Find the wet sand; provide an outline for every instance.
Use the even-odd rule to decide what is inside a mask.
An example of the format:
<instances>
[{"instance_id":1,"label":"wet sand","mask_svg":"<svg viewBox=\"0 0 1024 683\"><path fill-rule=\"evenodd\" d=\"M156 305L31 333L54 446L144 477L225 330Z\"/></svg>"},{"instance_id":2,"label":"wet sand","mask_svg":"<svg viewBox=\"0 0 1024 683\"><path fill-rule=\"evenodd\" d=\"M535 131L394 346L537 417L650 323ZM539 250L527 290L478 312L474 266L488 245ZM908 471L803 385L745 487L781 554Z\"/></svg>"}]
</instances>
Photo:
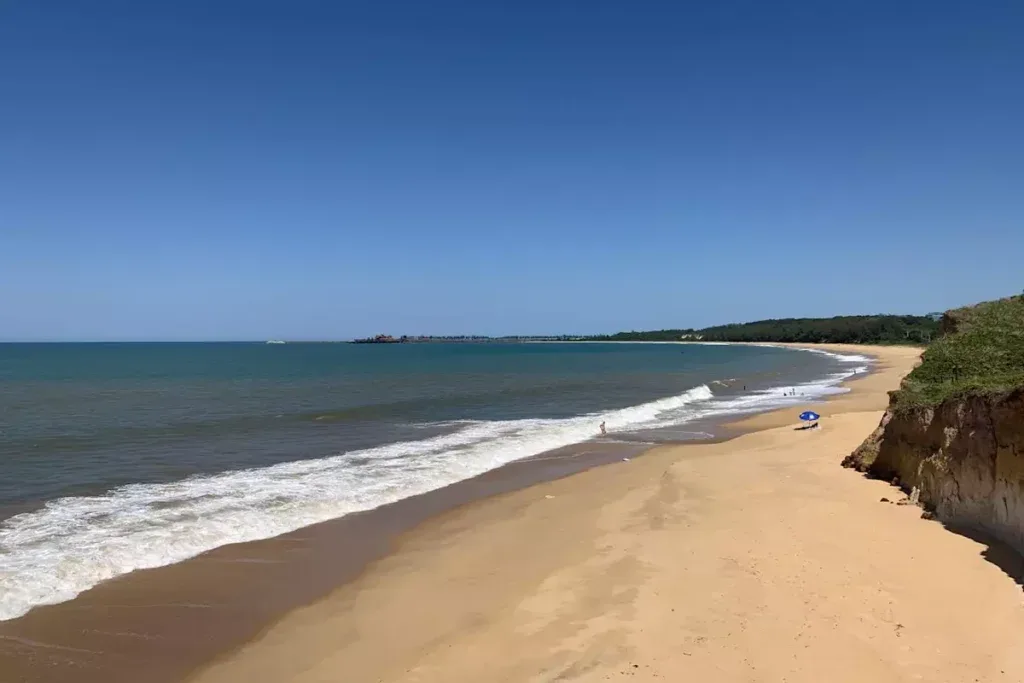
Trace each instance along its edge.
<instances>
[{"instance_id":1,"label":"wet sand","mask_svg":"<svg viewBox=\"0 0 1024 683\"><path fill-rule=\"evenodd\" d=\"M178 564L130 573L98 586L63 604L39 607L19 619L0 622L0 681L101 683L178 683L198 668L244 645L293 609L315 602L360 574L369 563L389 553L401 535L429 519L466 504L634 456L649 448L648 443L598 442L579 444L511 464L466 481L373 510L309 527L271 539L223 547ZM699 426L719 433L722 417Z\"/></svg>"},{"instance_id":2,"label":"wet sand","mask_svg":"<svg viewBox=\"0 0 1024 683\"><path fill-rule=\"evenodd\" d=\"M0 681L26 683L176 683L200 666L244 644L290 610L313 601L359 575L370 562L387 554L400 534L437 515L474 501L566 476L599 465L638 455L649 446L639 444L588 442L520 461L438 490L264 540L221 547L179 564L131 573L102 584L65 603L37 608L20 618L0 623Z\"/></svg>"},{"instance_id":3,"label":"wet sand","mask_svg":"<svg viewBox=\"0 0 1024 683\"><path fill-rule=\"evenodd\" d=\"M578 538L565 536L560 520L544 529L532 528L530 540L495 527L514 522L520 511L531 521L530 502L557 500L539 492L545 487L561 484L578 493L590 486L583 477L596 476L601 483L588 503L595 506L614 490L603 491L610 481L644 486L633 478L649 470L652 459L678 459L698 446L658 448L625 464L621 458L637 456L643 445L586 443L510 465L438 491L271 539L221 548L181 564L129 574L87 592L71 602L37 609L20 619L0 623L0 681L144 681L156 683L180 681L197 668L219 657L221 663L201 673L201 681L237 681L335 680L341 666L346 680L403 680L388 668L376 668L358 657L351 661L344 653L354 651L409 657L416 649L403 649L401 638L391 645L388 624L352 608L352 600L380 581L397 583L398 595L408 575L393 571L394 563L411 570L424 554L443 557L468 541L459 534L488 528L499 548L497 568L486 566L488 553L452 575L464 578L469 596L444 586L455 602L449 607L443 595L407 602L415 618L401 617L392 609L404 604L381 595L383 612L403 622L401 632L436 640L448 618L458 618L464 604L482 619L488 619L487 600L475 603L470 587L478 584L497 596L510 594L501 570L516 571L518 557L559 559L547 545L573 547ZM853 412L877 410L885 392L909 368L908 351L882 353L879 371L849 382L854 391L813 407L827 418ZM743 419L729 428L732 435L792 424L793 408ZM331 623L307 620L311 613L332 608ZM307 629L332 634L319 650ZM265 657L291 661L283 670L266 664ZM435 680L459 680L458 675L441 672ZM384 628L377 643L371 627L377 623ZM288 644L267 648L285 633ZM594 465L617 463L579 475ZM853 349L857 352L880 353L878 349ZM621 467L629 467L629 478L622 478ZM340 635L347 648L334 647Z\"/></svg>"},{"instance_id":4,"label":"wet sand","mask_svg":"<svg viewBox=\"0 0 1024 683\"><path fill-rule=\"evenodd\" d=\"M891 390L914 363L916 354L905 349L870 349L882 358L880 371L852 382L853 392L825 405L820 429L795 431L791 411L749 418L739 428L756 430L722 443L659 447L640 457L472 503L433 518L401 537L398 548L327 598L293 612L240 651L199 673L193 683L369 681L599 681L625 679L656 681L1024 681L1024 612L1019 585L989 558L993 547L921 518L920 509L880 501L899 498L898 490L840 467L838 462L876 426Z\"/></svg>"}]
</instances>

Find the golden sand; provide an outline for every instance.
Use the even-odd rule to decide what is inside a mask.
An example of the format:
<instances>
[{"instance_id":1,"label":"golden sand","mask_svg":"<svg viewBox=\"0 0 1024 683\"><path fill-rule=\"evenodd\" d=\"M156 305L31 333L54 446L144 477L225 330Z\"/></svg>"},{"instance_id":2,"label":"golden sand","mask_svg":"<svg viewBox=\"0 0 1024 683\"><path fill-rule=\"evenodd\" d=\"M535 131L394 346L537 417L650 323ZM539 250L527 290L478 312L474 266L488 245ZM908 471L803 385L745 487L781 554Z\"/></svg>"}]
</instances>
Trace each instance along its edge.
<instances>
[{"instance_id":1,"label":"golden sand","mask_svg":"<svg viewBox=\"0 0 1024 683\"><path fill-rule=\"evenodd\" d=\"M891 391L918 358L913 348L853 348L878 358L878 371L850 383L851 392L814 408L824 416L818 430L795 431L794 409L756 416L741 423L750 432L724 443L659 447L640 457L473 503L426 522L402 538L396 550L324 600L291 613L248 646L197 675L197 683L460 682L604 681L608 680L730 682L1024 681L1024 612L1019 585L986 557L989 547L922 518L919 508L880 502L901 497L899 490L841 468L838 463L877 425Z\"/></svg>"}]
</instances>

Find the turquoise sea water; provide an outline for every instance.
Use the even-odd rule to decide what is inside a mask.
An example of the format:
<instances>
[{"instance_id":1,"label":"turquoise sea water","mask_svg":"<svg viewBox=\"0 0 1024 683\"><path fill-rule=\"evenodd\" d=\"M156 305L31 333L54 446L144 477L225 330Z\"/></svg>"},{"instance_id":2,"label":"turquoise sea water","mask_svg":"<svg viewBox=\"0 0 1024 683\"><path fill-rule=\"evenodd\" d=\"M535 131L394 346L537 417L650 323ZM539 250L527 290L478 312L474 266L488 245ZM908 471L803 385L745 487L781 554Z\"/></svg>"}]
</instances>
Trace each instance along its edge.
<instances>
[{"instance_id":1,"label":"turquoise sea water","mask_svg":"<svg viewBox=\"0 0 1024 683\"><path fill-rule=\"evenodd\" d=\"M36 604L65 600L100 581L139 568L173 563L219 545L266 537L434 489L524 457L597 437L600 422L608 424L608 440L654 442L695 438L693 422L704 417L753 411L834 391L836 381L866 360L773 348L693 345L571 344L386 345L221 343L217 344L0 344L0 619L17 616ZM783 396L797 386L800 397Z\"/></svg>"}]
</instances>

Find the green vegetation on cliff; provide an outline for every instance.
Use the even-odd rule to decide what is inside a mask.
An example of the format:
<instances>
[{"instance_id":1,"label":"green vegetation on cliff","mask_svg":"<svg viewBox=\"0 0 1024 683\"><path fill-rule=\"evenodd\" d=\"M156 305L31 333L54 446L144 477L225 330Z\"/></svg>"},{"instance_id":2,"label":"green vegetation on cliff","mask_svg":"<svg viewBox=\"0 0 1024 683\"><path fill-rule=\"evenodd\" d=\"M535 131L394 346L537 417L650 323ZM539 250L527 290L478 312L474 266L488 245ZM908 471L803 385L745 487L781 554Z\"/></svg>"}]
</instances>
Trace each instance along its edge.
<instances>
[{"instance_id":1,"label":"green vegetation on cliff","mask_svg":"<svg viewBox=\"0 0 1024 683\"><path fill-rule=\"evenodd\" d=\"M796 318L767 320L710 327L702 329L679 329L637 332L625 332L589 339L608 341L677 341L684 339L707 341L884 344L925 344L938 334L939 324L934 316L875 315L871 316L842 316L830 318Z\"/></svg>"},{"instance_id":2,"label":"green vegetation on cliff","mask_svg":"<svg viewBox=\"0 0 1024 683\"><path fill-rule=\"evenodd\" d=\"M923 355L922 363L906 377L901 389L893 394L893 406L898 409L926 405L935 405L950 397L1000 392L1024 385L1024 296L1016 296L949 311L940 320L940 337L931 344Z\"/></svg>"}]
</instances>

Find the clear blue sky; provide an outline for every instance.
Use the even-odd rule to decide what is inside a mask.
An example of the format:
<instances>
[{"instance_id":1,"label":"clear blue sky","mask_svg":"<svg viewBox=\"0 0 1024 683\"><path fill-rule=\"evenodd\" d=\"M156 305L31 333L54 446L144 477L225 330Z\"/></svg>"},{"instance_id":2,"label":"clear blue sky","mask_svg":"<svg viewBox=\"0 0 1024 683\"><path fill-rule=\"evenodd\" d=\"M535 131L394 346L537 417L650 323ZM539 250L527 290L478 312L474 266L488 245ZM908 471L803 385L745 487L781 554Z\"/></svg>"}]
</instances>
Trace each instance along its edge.
<instances>
[{"instance_id":1,"label":"clear blue sky","mask_svg":"<svg viewBox=\"0 0 1024 683\"><path fill-rule=\"evenodd\" d=\"M545 333L695 326L768 317L933 310L1019 292L1024 284L1024 2L847 2L511 1L7 0L0 2L0 339L206 339L341 338L374 333Z\"/></svg>"}]
</instances>

